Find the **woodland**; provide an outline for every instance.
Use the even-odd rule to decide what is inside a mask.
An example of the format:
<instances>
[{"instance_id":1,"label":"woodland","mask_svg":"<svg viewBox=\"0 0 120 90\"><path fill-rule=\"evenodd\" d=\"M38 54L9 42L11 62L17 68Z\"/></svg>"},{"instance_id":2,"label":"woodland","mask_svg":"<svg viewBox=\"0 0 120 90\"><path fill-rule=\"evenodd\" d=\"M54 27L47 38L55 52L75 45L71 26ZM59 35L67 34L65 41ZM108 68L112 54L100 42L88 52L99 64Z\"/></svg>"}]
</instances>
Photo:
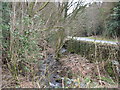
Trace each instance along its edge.
<instances>
[{"instance_id":1,"label":"woodland","mask_svg":"<svg viewBox=\"0 0 120 90\"><path fill-rule=\"evenodd\" d=\"M118 89L120 86L120 2L100 2L84 3L84 0L80 0L76 1L72 0L67 0L67 2L40 2L36 0L34 2L30 2L25 0L25 2L8 2L0 1L0 9L1 13L0 20L1 21L0 28L0 37L1 41L0 52L1 56L0 57L0 68L1 66L0 72L2 81L0 81L1 87L2 89L7 88L114 88Z\"/></svg>"}]
</instances>

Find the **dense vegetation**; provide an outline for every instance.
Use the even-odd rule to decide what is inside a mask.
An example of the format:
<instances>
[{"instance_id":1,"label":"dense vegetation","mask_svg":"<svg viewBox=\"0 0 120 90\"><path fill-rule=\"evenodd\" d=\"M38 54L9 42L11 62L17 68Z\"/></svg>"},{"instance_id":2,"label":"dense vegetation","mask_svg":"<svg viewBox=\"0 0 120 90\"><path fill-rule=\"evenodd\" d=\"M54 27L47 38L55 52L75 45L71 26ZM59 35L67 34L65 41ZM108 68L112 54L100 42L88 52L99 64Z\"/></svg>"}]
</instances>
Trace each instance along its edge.
<instances>
[{"instance_id":1,"label":"dense vegetation","mask_svg":"<svg viewBox=\"0 0 120 90\"><path fill-rule=\"evenodd\" d=\"M2 75L3 83L2 88L10 87L17 88L21 87L21 88L25 87L30 88L47 88L51 87L58 88L91 88L96 87L94 88L101 87L117 87L119 84L119 45L96 44L96 43L79 42L72 40L68 40L67 36L73 36L88 37L92 36L113 39L119 41L120 37L120 2L116 3L95 3L88 5L89 4L84 5L81 1L74 2L61 2L63 3L55 2L57 3L51 2L1 2L2 8L1 7L2 15L0 18L2 21L1 26L2 30L1 37L2 41L2 45L0 48L2 48L2 66L3 72L2 70L3 77ZM71 13L70 11L73 6L74 8ZM55 77L55 79L52 78Z\"/></svg>"},{"instance_id":2,"label":"dense vegetation","mask_svg":"<svg viewBox=\"0 0 120 90\"><path fill-rule=\"evenodd\" d=\"M112 9L112 12L109 16L110 20L108 20L107 29L106 30L106 34L110 37L114 37L112 38L119 37L120 37L120 2L118 2L116 6Z\"/></svg>"}]
</instances>

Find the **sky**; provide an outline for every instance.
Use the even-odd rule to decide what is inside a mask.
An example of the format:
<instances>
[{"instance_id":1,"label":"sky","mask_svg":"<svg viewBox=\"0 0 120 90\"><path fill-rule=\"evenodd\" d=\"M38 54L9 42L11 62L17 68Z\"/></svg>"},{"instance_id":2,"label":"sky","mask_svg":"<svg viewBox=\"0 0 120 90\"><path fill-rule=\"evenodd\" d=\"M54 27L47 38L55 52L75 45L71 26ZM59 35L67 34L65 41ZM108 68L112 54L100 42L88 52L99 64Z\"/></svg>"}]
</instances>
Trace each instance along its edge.
<instances>
[{"instance_id":1,"label":"sky","mask_svg":"<svg viewBox=\"0 0 120 90\"><path fill-rule=\"evenodd\" d=\"M104 0L81 0L82 1L86 3L98 2L102 2ZM75 1L73 2L79 1L79 0L72 0ZM71 1L73 1L71 0L69 0Z\"/></svg>"},{"instance_id":2,"label":"sky","mask_svg":"<svg viewBox=\"0 0 120 90\"><path fill-rule=\"evenodd\" d=\"M87 2L85 3L94 2L102 1L105 2L116 2L120 1L120 0L81 0L83 1ZM35 0L0 0L0 1L9 2L22 2L20 1L24 2L27 1L31 2L32 1L37 1ZM52 2L56 2L67 1L69 0L36 0L39 2L49 2L47 1ZM77 1L79 0L75 0L73 1Z\"/></svg>"},{"instance_id":3,"label":"sky","mask_svg":"<svg viewBox=\"0 0 120 90\"><path fill-rule=\"evenodd\" d=\"M81 0L82 1L86 4L89 3L98 2L102 2L102 0ZM71 14L74 8L74 6L73 6L68 10L68 15L70 12ZM79 0L73 0L73 3L79 1L81 1ZM70 3L72 0L69 0Z\"/></svg>"}]
</instances>

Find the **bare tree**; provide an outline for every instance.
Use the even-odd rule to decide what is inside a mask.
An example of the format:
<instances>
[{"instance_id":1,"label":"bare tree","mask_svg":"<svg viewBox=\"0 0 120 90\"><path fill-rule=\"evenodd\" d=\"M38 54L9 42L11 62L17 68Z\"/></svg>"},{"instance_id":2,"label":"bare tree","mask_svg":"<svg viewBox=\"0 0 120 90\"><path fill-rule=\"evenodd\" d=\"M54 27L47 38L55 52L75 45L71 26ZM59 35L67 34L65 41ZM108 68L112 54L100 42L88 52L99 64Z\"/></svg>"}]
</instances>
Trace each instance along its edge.
<instances>
[{"instance_id":1,"label":"bare tree","mask_svg":"<svg viewBox=\"0 0 120 90\"><path fill-rule=\"evenodd\" d=\"M85 4L84 6L81 0L79 1L73 2L73 0L68 2L63 2L51 3L55 5L56 10L50 12L49 17L46 21L45 24L46 22L46 26L44 30L49 31L54 33L58 33L57 34L56 38L58 38L52 42L55 43L52 45L56 47L55 48L56 57L60 55L57 54L59 54L59 50L61 49L64 42L65 42L65 39L67 35L66 31L67 32L68 32L67 27L69 27L69 24L74 20L78 13L78 12L82 12L86 6ZM69 9L70 11L73 6L72 12L70 13L69 14ZM48 13L46 9L42 10L46 12ZM50 5L49 7L51 7Z\"/></svg>"}]
</instances>

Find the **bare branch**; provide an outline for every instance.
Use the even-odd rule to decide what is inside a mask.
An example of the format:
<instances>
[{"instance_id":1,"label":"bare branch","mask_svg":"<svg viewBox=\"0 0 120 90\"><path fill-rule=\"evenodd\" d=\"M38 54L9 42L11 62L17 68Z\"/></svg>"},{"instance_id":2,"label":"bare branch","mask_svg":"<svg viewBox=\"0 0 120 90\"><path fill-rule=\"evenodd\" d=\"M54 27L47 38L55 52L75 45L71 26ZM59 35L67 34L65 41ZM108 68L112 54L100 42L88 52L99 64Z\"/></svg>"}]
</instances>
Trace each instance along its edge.
<instances>
[{"instance_id":1,"label":"bare branch","mask_svg":"<svg viewBox=\"0 0 120 90\"><path fill-rule=\"evenodd\" d=\"M37 13L43 9L47 6L49 2L46 2L42 5L44 6L42 6L35 12Z\"/></svg>"}]
</instances>

